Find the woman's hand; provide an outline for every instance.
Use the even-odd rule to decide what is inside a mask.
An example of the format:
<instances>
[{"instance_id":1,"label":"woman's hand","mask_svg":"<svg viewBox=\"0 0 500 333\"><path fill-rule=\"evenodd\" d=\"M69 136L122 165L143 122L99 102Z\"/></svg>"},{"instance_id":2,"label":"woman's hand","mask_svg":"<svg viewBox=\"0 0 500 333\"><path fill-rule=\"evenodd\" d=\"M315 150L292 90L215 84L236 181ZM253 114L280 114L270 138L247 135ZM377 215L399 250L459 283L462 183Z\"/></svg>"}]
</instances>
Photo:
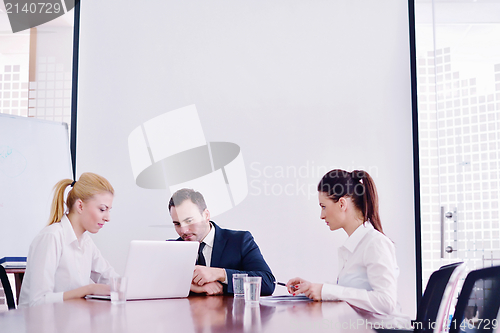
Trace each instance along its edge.
<instances>
[{"instance_id":1,"label":"woman's hand","mask_svg":"<svg viewBox=\"0 0 500 333\"><path fill-rule=\"evenodd\" d=\"M296 288L296 286L302 282L306 282L306 281L302 279L297 277L289 280L286 285L287 289L290 294L295 294Z\"/></svg>"},{"instance_id":2,"label":"woman's hand","mask_svg":"<svg viewBox=\"0 0 500 333\"><path fill-rule=\"evenodd\" d=\"M79 288L64 292L63 295L63 299L64 301L72 299L81 298L85 297L87 295L110 295L110 286L103 284L90 284Z\"/></svg>"},{"instance_id":3,"label":"woman's hand","mask_svg":"<svg viewBox=\"0 0 500 333\"><path fill-rule=\"evenodd\" d=\"M110 295L110 286L105 284L90 284L90 294L97 295Z\"/></svg>"},{"instance_id":4,"label":"woman's hand","mask_svg":"<svg viewBox=\"0 0 500 333\"><path fill-rule=\"evenodd\" d=\"M316 301L321 301L321 292L323 284L313 283L297 277L297 278L290 279L286 285L289 293L293 294L294 296L302 293L306 295L307 297Z\"/></svg>"}]
</instances>

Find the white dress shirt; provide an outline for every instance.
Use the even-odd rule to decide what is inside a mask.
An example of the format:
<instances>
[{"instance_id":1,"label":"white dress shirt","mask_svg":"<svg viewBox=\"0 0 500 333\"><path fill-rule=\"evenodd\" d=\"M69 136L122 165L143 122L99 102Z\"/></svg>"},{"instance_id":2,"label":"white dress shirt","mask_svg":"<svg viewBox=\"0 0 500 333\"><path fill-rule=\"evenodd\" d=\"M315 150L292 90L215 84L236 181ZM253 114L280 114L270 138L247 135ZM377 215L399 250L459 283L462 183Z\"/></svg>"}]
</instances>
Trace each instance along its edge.
<instances>
[{"instance_id":1,"label":"white dress shirt","mask_svg":"<svg viewBox=\"0 0 500 333\"><path fill-rule=\"evenodd\" d=\"M378 314L391 315L399 312L397 300L397 278L399 274L399 269L397 265L394 245L388 237L374 229L370 222L366 222L356 229L339 249L339 263L340 269L337 284L324 284L322 289L321 296L323 300L341 300L359 308Z\"/></svg>"},{"instance_id":2,"label":"white dress shirt","mask_svg":"<svg viewBox=\"0 0 500 333\"><path fill-rule=\"evenodd\" d=\"M44 303L63 302L63 293L92 283L107 283L112 276L117 276L116 272L102 256L87 232L83 233L78 241L71 223L65 214L60 222L45 227L35 238L30 247L27 262L27 266L20 293L19 306L31 306Z\"/></svg>"},{"instance_id":3,"label":"white dress shirt","mask_svg":"<svg viewBox=\"0 0 500 333\"><path fill-rule=\"evenodd\" d=\"M214 244L215 232L215 228L210 222L210 230L209 232L202 241L206 244L202 252L205 259L206 265L208 267L210 267L211 261L211 257L213 249Z\"/></svg>"}]
</instances>

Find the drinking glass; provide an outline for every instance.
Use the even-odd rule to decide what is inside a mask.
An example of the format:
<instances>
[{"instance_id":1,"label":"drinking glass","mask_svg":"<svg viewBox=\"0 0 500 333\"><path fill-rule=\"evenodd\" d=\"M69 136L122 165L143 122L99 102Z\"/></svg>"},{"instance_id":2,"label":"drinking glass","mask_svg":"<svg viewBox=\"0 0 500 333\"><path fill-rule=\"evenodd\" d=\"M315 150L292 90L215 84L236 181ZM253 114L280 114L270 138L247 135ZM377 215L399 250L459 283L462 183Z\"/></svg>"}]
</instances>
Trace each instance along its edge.
<instances>
[{"instance_id":1,"label":"drinking glass","mask_svg":"<svg viewBox=\"0 0 500 333\"><path fill-rule=\"evenodd\" d=\"M258 303L260 299L261 285L261 277L246 277L244 283L244 292L245 302L256 303Z\"/></svg>"},{"instance_id":2,"label":"drinking glass","mask_svg":"<svg viewBox=\"0 0 500 333\"><path fill-rule=\"evenodd\" d=\"M127 281L127 277L114 277L110 279L110 287L111 303L114 304L121 304L126 302Z\"/></svg>"},{"instance_id":3,"label":"drinking glass","mask_svg":"<svg viewBox=\"0 0 500 333\"><path fill-rule=\"evenodd\" d=\"M244 279L249 275L247 274L234 274L232 275L233 283L233 292L235 297L243 297L244 295Z\"/></svg>"}]
</instances>

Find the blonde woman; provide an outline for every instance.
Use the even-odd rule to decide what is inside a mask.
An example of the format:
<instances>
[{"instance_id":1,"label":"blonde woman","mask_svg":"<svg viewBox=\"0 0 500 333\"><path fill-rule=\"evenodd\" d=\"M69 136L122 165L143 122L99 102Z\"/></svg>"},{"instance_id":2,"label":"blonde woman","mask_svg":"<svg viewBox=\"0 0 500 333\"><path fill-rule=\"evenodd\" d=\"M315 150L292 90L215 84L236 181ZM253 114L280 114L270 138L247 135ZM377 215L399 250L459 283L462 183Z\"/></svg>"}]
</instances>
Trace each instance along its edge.
<instances>
[{"instance_id":1,"label":"blonde woman","mask_svg":"<svg viewBox=\"0 0 500 333\"><path fill-rule=\"evenodd\" d=\"M114 189L106 179L94 173L83 173L77 182L67 179L59 181L54 188L54 196L51 208L49 223L34 239L29 250L26 272L21 289L19 306L30 306L46 303L60 302L71 299L80 298L90 294L109 295L108 278L117 275L114 270L102 256L87 232L96 233L109 221L114 193ZM65 208L64 195L68 186L72 187L68 194L66 202L67 212Z\"/></svg>"}]
</instances>

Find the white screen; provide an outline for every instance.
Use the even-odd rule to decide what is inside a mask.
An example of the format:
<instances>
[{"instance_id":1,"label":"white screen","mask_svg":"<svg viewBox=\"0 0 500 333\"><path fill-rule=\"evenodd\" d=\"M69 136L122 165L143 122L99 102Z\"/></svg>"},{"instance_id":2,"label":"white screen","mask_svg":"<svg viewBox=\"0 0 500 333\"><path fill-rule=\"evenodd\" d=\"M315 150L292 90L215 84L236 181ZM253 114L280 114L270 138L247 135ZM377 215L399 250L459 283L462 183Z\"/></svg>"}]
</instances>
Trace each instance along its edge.
<instances>
[{"instance_id":1,"label":"white screen","mask_svg":"<svg viewBox=\"0 0 500 333\"><path fill-rule=\"evenodd\" d=\"M331 168L365 169L371 173L378 187L382 222L385 232L395 243L400 270L399 299L405 313L414 316L416 287L414 229L413 160L408 8L407 2L398 0L374 1L228 1L170 1L141 2L89 1L81 3L77 172L93 171L108 178L116 189L112 220L94 239L104 255L120 271L124 266L126 250L131 239L164 239L177 237L166 207L171 194L169 189L148 189L137 186L129 154L129 137L133 132L135 151L142 151L134 165L143 167L149 163L146 147L155 127L146 125L149 120L181 108L195 104L203 133L195 121L178 133L174 130L165 131L165 144L180 146L185 140L192 141L192 147L211 142L230 142L239 146L247 179L248 193L238 184L223 205L211 199L206 203L221 212L212 219L222 227L251 230L278 282L297 276L317 282L335 282L337 275L337 249L347 236L343 231L330 232L320 219L316 187L321 176ZM228 167L225 174L239 175L237 170ZM169 173L159 167L158 173L164 172L168 188ZM165 157L177 148L161 150Z\"/></svg>"}]
</instances>

